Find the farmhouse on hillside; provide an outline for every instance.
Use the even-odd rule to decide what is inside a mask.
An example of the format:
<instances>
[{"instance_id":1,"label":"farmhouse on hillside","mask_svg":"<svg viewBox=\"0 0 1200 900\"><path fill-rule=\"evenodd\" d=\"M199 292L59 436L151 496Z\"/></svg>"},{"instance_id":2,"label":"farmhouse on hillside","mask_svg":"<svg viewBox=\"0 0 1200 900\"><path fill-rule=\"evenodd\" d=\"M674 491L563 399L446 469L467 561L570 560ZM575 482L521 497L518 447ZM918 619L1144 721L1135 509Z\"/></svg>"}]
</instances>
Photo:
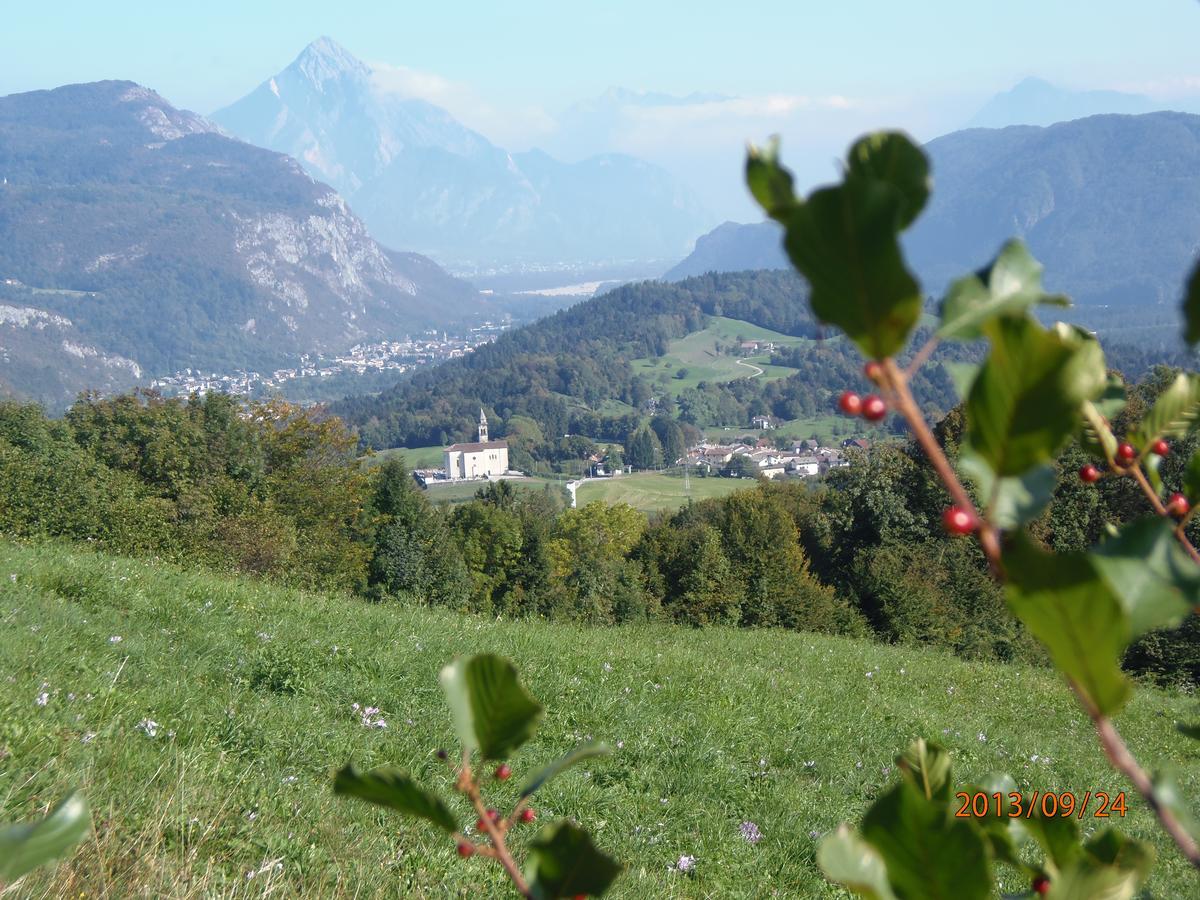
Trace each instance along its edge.
<instances>
[{"instance_id":1,"label":"farmhouse on hillside","mask_svg":"<svg viewBox=\"0 0 1200 900\"><path fill-rule=\"evenodd\" d=\"M478 441L471 443L456 443L443 450L443 461L446 478L450 480L470 480L505 474L509 468L508 446L506 441L489 441L488 436L488 423L484 412L481 407L478 429Z\"/></svg>"}]
</instances>

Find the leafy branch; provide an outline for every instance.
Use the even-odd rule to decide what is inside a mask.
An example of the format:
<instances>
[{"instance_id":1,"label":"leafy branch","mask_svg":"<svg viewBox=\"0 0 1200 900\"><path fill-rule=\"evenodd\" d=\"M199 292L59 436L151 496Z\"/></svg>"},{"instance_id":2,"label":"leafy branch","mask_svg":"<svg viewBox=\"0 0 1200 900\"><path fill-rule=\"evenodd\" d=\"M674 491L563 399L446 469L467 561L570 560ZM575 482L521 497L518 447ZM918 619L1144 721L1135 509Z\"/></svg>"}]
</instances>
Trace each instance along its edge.
<instances>
[{"instance_id":1,"label":"leafy branch","mask_svg":"<svg viewBox=\"0 0 1200 900\"><path fill-rule=\"evenodd\" d=\"M917 217L929 196L929 167L922 151L903 133L881 132L862 138L851 147L841 182L798 198L789 172L779 164L777 141L765 149L751 148L746 169L749 187L766 212L785 227L784 248L810 286L812 310L822 322L841 328L869 359L864 371L884 395L861 398L847 391L838 402L844 412L879 420L889 404L900 414L952 501L942 520L950 535L975 535L995 577L1004 582L1009 608L1045 646L1091 719L1099 742L1111 765L1129 779L1185 858L1200 869L1200 852L1190 818L1174 790L1166 791L1137 762L1111 720L1132 692L1119 664L1130 642L1148 631L1176 625L1200 605L1200 554L1184 532L1192 512L1185 493L1163 500L1157 464L1169 451L1169 439L1186 435L1200 418L1200 377L1181 374L1123 442L1113 434L1109 420L1124 407L1124 386L1106 372L1101 346L1088 332L1060 323L1046 329L1032 314L1034 306L1067 306L1067 298L1043 291L1040 265L1018 241L1006 242L990 265L951 284L941 307L941 325L904 371L894 361L916 325L912 299L921 293L900 249L899 236ZM1048 506L1056 486L1055 459L1072 437L1103 461L1110 475L1134 479L1156 516L1130 523L1089 553L1049 554L1037 547L1022 529ZM876 839L872 850L845 832L822 864L828 876L869 897L914 896L903 866L912 857L934 860L935 851L969 841L927 790L931 813L898 788L889 821L933 843L889 853L887 840ZM965 395L966 437L955 469L910 393L910 380L941 340L972 341L987 339L990 351ZM1091 896L1099 883L1063 876L1064 867L1051 864L1032 883L1035 894ZM1200 266L1186 288L1187 339L1200 341ZM1115 896L1130 896L1145 873L1139 864L1130 878L1107 871ZM1188 466L1187 491L1200 498L1200 453ZM871 817L883 815L880 800L863 820L863 837L872 844ZM948 879L946 896L964 896L961 876ZM1079 475L1088 484L1103 476L1091 463ZM991 858L1013 864L1016 858L989 844ZM1103 863L1112 847L1096 846L1094 864ZM961 478L969 477L982 501L978 507ZM958 852L936 874L954 873Z\"/></svg>"},{"instance_id":2,"label":"leafy branch","mask_svg":"<svg viewBox=\"0 0 1200 900\"><path fill-rule=\"evenodd\" d=\"M451 766L454 790L468 800L476 816L475 838L459 827L459 819L442 799L396 768L385 768L363 773L349 763L335 775L333 793L358 798L434 824L452 839L458 856L465 860L477 856L497 861L521 896L541 900L562 897L602 896L623 868L595 847L588 833L569 820L560 820L544 827L527 842L527 865L522 871L508 842L515 825L535 823L537 816L530 803L532 795L546 783L580 761L608 754L604 744L586 743L531 775L507 816L487 804L484 795L484 762L499 762L490 775L494 782L507 782L515 772L506 760L535 734L544 709L523 687L511 662L493 654L482 654L454 661L442 670L440 678L462 747L461 762L454 767L444 749L436 755Z\"/></svg>"}]
</instances>

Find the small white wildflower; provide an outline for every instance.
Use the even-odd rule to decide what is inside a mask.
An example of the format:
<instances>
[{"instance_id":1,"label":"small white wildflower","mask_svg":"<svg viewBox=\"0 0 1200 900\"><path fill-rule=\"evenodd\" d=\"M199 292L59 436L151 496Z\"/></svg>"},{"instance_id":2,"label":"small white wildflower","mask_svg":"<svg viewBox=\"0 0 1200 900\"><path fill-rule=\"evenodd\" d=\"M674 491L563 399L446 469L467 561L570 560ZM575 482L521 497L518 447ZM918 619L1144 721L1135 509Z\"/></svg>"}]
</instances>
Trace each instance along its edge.
<instances>
[{"instance_id":1,"label":"small white wildflower","mask_svg":"<svg viewBox=\"0 0 1200 900\"><path fill-rule=\"evenodd\" d=\"M664 797L660 799L660 804L665 806L668 802L668 798Z\"/></svg>"},{"instance_id":2,"label":"small white wildflower","mask_svg":"<svg viewBox=\"0 0 1200 900\"><path fill-rule=\"evenodd\" d=\"M47 705L49 700L49 692L42 691L35 699L35 702L38 706L43 707Z\"/></svg>"},{"instance_id":3,"label":"small white wildflower","mask_svg":"<svg viewBox=\"0 0 1200 900\"><path fill-rule=\"evenodd\" d=\"M113 635L108 639L110 644L116 644L122 642L123 638L119 635Z\"/></svg>"},{"instance_id":4,"label":"small white wildflower","mask_svg":"<svg viewBox=\"0 0 1200 900\"><path fill-rule=\"evenodd\" d=\"M256 636L261 640L265 642L269 641L273 638L269 633L263 632L256 632Z\"/></svg>"},{"instance_id":5,"label":"small white wildflower","mask_svg":"<svg viewBox=\"0 0 1200 900\"><path fill-rule=\"evenodd\" d=\"M616 744L617 749L623 749L624 747L624 741L622 740L618 740Z\"/></svg>"},{"instance_id":6,"label":"small white wildflower","mask_svg":"<svg viewBox=\"0 0 1200 900\"><path fill-rule=\"evenodd\" d=\"M865 673L865 677L869 678L873 678L874 673L872 671L868 671Z\"/></svg>"},{"instance_id":7,"label":"small white wildflower","mask_svg":"<svg viewBox=\"0 0 1200 900\"><path fill-rule=\"evenodd\" d=\"M679 872L687 874L694 870L696 862L696 857L689 855L681 855L675 867Z\"/></svg>"},{"instance_id":8,"label":"small white wildflower","mask_svg":"<svg viewBox=\"0 0 1200 900\"><path fill-rule=\"evenodd\" d=\"M813 768L816 764L815 760L808 760L803 763L806 768Z\"/></svg>"},{"instance_id":9,"label":"small white wildflower","mask_svg":"<svg viewBox=\"0 0 1200 900\"><path fill-rule=\"evenodd\" d=\"M1036 763L1039 759L1040 758L1038 754L1034 754L1029 757L1030 761Z\"/></svg>"},{"instance_id":10,"label":"small white wildflower","mask_svg":"<svg viewBox=\"0 0 1200 900\"><path fill-rule=\"evenodd\" d=\"M17 582L18 578L17 574L14 573L9 575L10 582L15 583Z\"/></svg>"},{"instance_id":11,"label":"small white wildflower","mask_svg":"<svg viewBox=\"0 0 1200 900\"><path fill-rule=\"evenodd\" d=\"M98 733L92 732L88 732L81 736L81 742L86 744L92 742L96 737Z\"/></svg>"},{"instance_id":12,"label":"small white wildflower","mask_svg":"<svg viewBox=\"0 0 1200 900\"><path fill-rule=\"evenodd\" d=\"M294 775L288 775L283 778L282 781L283 784L292 784L297 783L298 777Z\"/></svg>"},{"instance_id":13,"label":"small white wildflower","mask_svg":"<svg viewBox=\"0 0 1200 900\"><path fill-rule=\"evenodd\" d=\"M607 673L612 671L613 667L609 662L604 662L602 668L602 670Z\"/></svg>"},{"instance_id":14,"label":"small white wildflower","mask_svg":"<svg viewBox=\"0 0 1200 900\"><path fill-rule=\"evenodd\" d=\"M980 731L977 736L977 740L980 742L986 742L987 738L986 734Z\"/></svg>"},{"instance_id":15,"label":"small white wildflower","mask_svg":"<svg viewBox=\"0 0 1200 900\"><path fill-rule=\"evenodd\" d=\"M148 737L156 737L160 724L151 719L147 718L140 721L136 727L144 732Z\"/></svg>"},{"instance_id":16,"label":"small white wildflower","mask_svg":"<svg viewBox=\"0 0 1200 900\"><path fill-rule=\"evenodd\" d=\"M741 835L746 841L752 844L757 844L763 837L756 823L749 821L743 821L739 827Z\"/></svg>"},{"instance_id":17,"label":"small white wildflower","mask_svg":"<svg viewBox=\"0 0 1200 900\"><path fill-rule=\"evenodd\" d=\"M947 690L947 694L952 696L955 692L955 686L951 685Z\"/></svg>"}]
</instances>

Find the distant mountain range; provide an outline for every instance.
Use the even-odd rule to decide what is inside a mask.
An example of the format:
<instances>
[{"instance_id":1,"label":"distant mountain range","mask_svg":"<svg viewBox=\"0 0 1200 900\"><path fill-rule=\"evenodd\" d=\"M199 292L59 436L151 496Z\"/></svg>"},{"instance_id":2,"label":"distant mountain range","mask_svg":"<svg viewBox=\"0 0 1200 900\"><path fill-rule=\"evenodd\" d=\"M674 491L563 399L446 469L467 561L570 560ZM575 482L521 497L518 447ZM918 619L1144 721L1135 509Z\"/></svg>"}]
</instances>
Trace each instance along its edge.
<instances>
[{"instance_id":1,"label":"distant mountain range","mask_svg":"<svg viewBox=\"0 0 1200 900\"><path fill-rule=\"evenodd\" d=\"M1102 114L1139 114L1165 109L1146 96L1109 90L1075 91L1059 87L1043 79L1031 77L1023 80L1007 91L997 95L985 104L964 127L969 128L1000 128L1012 125L1035 125L1044 126Z\"/></svg>"},{"instance_id":2,"label":"distant mountain range","mask_svg":"<svg viewBox=\"0 0 1200 900\"><path fill-rule=\"evenodd\" d=\"M1008 236L1022 237L1045 265L1048 288L1070 294L1081 306L1174 309L1187 268L1200 252L1200 116L1161 112L1135 116L1101 115L1046 127L1014 126L998 130L974 129L952 133L925 145L932 160L934 188L931 204L904 239L909 258L930 293L940 293L951 279L985 264ZM787 267L780 245L780 230L772 223L726 224L697 241L694 252L664 275L670 281L709 271Z\"/></svg>"},{"instance_id":3,"label":"distant mountain range","mask_svg":"<svg viewBox=\"0 0 1200 900\"><path fill-rule=\"evenodd\" d=\"M294 62L239 101L213 114L213 120L246 141L294 156L313 176L334 185L384 244L416 250L465 270L503 263L551 265L676 258L713 222L681 184L660 168L625 155L607 154L565 164L539 151L509 153L458 122L449 112L424 100L400 97L384 88L371 69L329 38L321 38L304 49Z\"/></svg>"},{"instance_id":4,"label":"distant mountain range","mask_svg":"<svg viewBox=\"0 0 1200 900\"><path fill-rule=\"evenodd\" d=\"M108 81L0 97L0 381L15 392L59 403L84 387L117 388L147 376L189 367L208 370L264 367L306 351L343 349L359 341L392 337L422 328L446 326L478 310L478 295L470 285L452 278L426 257L388 250L376 243L336 191L312 179L290 158L229 138L208 120L173 107L154 92L128 81Z\"/></svg>"}]
</instances>

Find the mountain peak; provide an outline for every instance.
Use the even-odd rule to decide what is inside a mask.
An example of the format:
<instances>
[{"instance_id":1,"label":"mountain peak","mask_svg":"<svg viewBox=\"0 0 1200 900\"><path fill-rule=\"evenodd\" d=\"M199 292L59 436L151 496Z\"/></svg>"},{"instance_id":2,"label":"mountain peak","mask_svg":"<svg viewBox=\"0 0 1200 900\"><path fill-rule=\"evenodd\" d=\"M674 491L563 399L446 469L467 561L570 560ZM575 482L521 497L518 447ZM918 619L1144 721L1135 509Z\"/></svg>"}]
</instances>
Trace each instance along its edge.
<instances>
[{"instance_id":1,"label":"mountain peak","mask_svg":"<svg viewBox=\"0 0 1200 900\"><path fill-rule=\"evenodd\" d=\"M289 68L296 70L314 85L320 87L328 81L337 79L345 75L369 76L370 72L367 66L342 46L328 36L321 36L307 45L294 61Z\"/></svg>"}]
</instances>

